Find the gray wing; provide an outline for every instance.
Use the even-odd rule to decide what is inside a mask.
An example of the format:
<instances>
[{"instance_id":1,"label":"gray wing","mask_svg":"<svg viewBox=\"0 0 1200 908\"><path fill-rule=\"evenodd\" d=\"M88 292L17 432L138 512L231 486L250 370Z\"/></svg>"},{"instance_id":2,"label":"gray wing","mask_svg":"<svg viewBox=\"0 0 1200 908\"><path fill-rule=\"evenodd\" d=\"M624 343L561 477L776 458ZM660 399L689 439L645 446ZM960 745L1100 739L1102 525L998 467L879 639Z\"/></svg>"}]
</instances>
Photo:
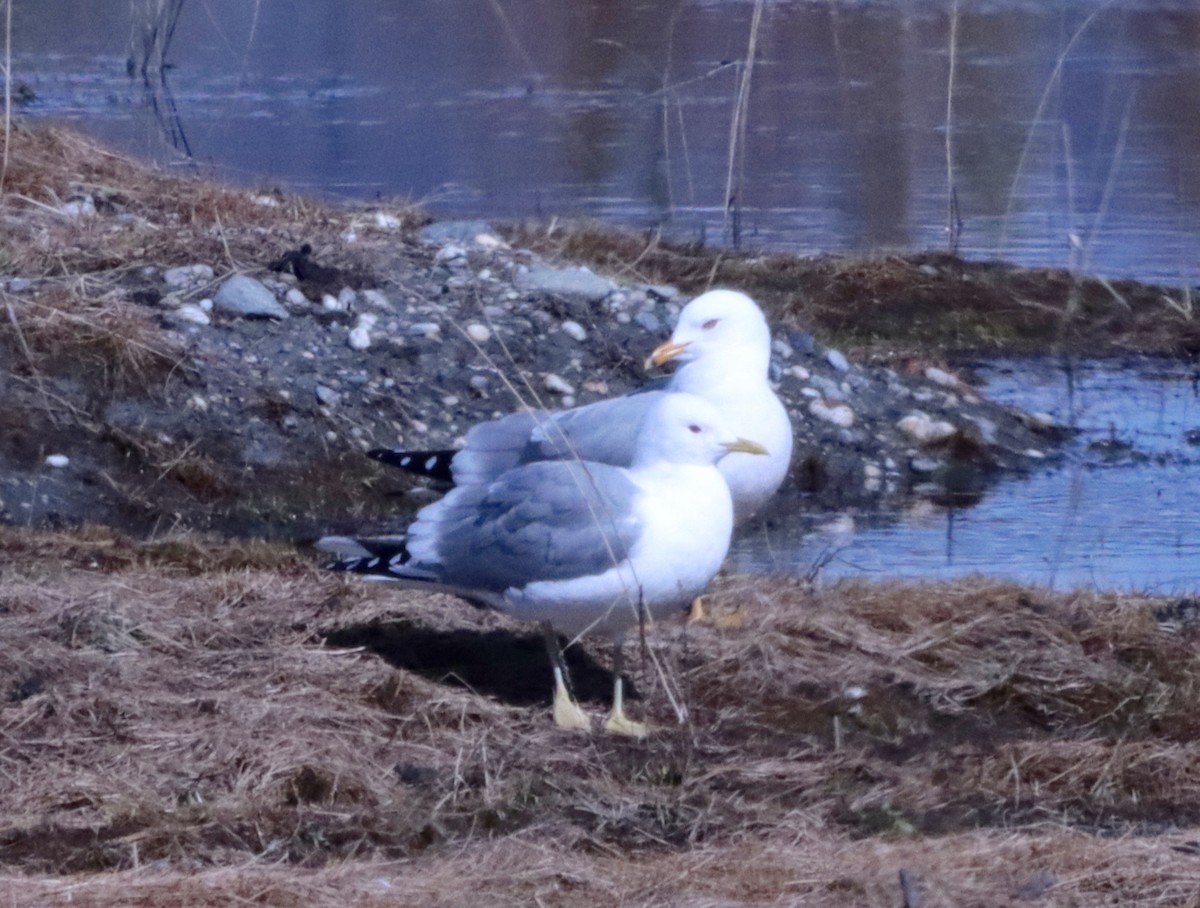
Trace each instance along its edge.
<instances>
[{"instance_id":1,"label":"gray wing","mask_svg":"<svg viewBox=\"0 0 1200 908\"><path fill-rule=\"evenodd\" d=\"M554 414L549 420L543 420L533 429L523 462L556 459L576 459L625 467L632 463L638 431L647 411L667 392L656 390L636 393L606 400Z\"/></svg>"},{"instance_id":2,"label":"gray wing","mask_svg":"<svg viewBox=\"0 0 1200 908\"><path fill-rule=\"evenodd\" d=\"M582 464L572 461L547 461L521 466L488 485L455 487L445 498L423 509L409 531L408 547L416 567L432 572L442 583L459 588L495 592L541 580L563 580L600 573L625 557L643 529L633 509L637 489L624 470L602 464Z\"/></svg>"},{"instance_id":3,"label":"gray wing","mask_svg":"<svg viewBox=\"0 0 1200 908\"><path fill-rule=\"evenodd\" d=\"M451 473L456 486L488 483L522 462L532 433L540 422L550 418L548 411L523 411L474 426L466 435L463 448L455 454L451 463Z\"/></svg>"},{"instance_id":4,"label":"gray wing","mask_svg":"<svg viewBox=\"0 0 1200 908\"><path fill-rule=\"evenodd\" d=\"M454 485L470 485L490 482L516 466L547 460L576 459L625 467L631 464L638 430L645 414L665 391L655 389L637 392L560 412L526 411L476 425L466 434L464 447L454 455L451 467Z\"/></svg>"}]
</instances>

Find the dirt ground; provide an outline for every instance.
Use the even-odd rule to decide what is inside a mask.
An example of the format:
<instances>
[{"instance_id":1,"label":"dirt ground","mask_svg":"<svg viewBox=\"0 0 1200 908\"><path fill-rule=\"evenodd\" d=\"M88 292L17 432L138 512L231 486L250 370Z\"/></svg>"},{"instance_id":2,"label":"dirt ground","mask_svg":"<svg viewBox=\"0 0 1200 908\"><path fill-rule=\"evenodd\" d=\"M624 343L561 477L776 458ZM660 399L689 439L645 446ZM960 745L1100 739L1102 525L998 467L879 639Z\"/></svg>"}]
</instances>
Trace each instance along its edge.
<instances>
[{"instance_id":1,"label":"dirt ground","mask_svg":"<svg viewBox=\"0 0 1200 908\"><path fill-rule=\"evenodd\" d=\"M342 282L363 288L383 274L406 323L436 317L447 306L537 334L507 351L530 375L569 368L579 353L545 326L592 315L568 302L505 309L508 284L471 283L418 237L426 216L397 202L353 210L266 190L250 193L152 170L66 132L17 132L8 138L0 204L0 557L0 900L15 905L397 904L974 906L1190 905L1200 890L1200 671L1195 601L1029 589L978 579L949 584L848 583L824 590L783 578L719 577L710 624L655 626L629 654L636 712L657 728L646 742L558 731L549 719L549 670L536 632L448 597L397 592L327 575L278 528L360 526L395 512L392 484L361 452L387 435L439 444L511 403L493 386L472 397L460 389L479 372L454 336L407 335L388 351L413 368L385 375L350 358L344 312L314 309L284 324L241 320L188 329L175 314L213 288L163 293L162 271L201 262L253 273L307 241ZM809 337L903 378L976 352L1190 356L1200 353L1192 293L930 254L874 260L768 258L676 247L583 224L497 227L507 245L636 284L674 286L686 297L717 283L751 292L789 340ZM649 329L631 324L604 335L592 360L598 397L636 383ZM571 674L588 709L600 716L611 688L608 654L589 643L570 649ZM203 532L217 502L242 500L236 540ZM1054 445L1014 415L1000 446ZM318 408L312 381L271 365L314 362L329 386ZM97 503L91 521L37 504L70 498ZM45 468L46 455L70 449L71 469ZM473 250L464 258L476 277L492 267ZM292 276L315 308L322 290Z\"/></svg>"}]
</instances>

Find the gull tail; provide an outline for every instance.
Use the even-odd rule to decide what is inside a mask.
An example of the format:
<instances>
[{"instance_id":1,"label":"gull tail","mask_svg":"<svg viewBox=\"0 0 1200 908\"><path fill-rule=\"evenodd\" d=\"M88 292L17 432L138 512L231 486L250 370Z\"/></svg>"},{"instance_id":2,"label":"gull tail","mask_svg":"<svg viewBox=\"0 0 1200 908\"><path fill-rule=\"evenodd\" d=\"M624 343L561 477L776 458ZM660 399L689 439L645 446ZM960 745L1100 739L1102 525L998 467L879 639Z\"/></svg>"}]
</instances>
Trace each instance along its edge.
<instances>
[{"instance_id":1,"label":"gull tail","mask_svg":"<svg viewBox=\"0 0 1200 908\"><path fill-rule=\"evenodd\" d=\"M453 483L453 476L451 466L456 450L407 451L389 448L377 448L367 452L367 456L380 462L416 475L427 477L441 482Z\"/></svg>"},{"instance_id":2,"label":"gull tail","mask_svg":"<svg viewBox=\"0 0 1200 908\"><path fill-rule=\"evenodd\" d=\"M336 572L359 574L370 580L384 580L417 579L407 567L412 559L407 547L406 536L361 537L327 536L316 541L313 546L320 551L338 556L337 560L321 565L324 569Z\"/></svg>"}]
</instances>

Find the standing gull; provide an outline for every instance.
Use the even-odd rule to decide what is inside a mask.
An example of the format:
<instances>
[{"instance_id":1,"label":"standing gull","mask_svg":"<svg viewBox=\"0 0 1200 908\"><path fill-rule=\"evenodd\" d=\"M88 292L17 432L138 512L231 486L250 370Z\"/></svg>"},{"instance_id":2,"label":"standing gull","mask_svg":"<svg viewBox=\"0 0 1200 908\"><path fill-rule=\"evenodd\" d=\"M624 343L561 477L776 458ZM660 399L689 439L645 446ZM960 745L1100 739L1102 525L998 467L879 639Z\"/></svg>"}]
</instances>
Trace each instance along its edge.
<instances>
[{"instance_id":1,"label":"standing gull","mask_svg":"<svg viewBox=\"0 0 1200 908\"><path fill-rule=\"evenodd\" d=\"M792 430L787 411L769 384L770 331L762 311L749 296L733 290L711 290L684 306L671 338L652 352L646 367L674 362L679 365L662 390L642 391L561 412L528 410L474 426L466 435L464 447L457 451L407 451L379 448L368 453L376 459L406 470L463 485L485 482L518 465L544 460L571 458L628 467L633 461L637 428L647 410L669 393L686 392L704 398L716 408L724 425L736 435L754 439L771 452L764 458L734 452L718 465L730 486L737 524L746 520L774 494L786 477L792 453Z\"/></svg>"},{"instance_id":2,"label":"standing gull","mask_svg":"<svg viewBox=\"0 0 1200 908\"><path fill-rule=\"evenodd\" d=\"M612 711L604 727L611 732L642 737L646 727L624 716L621 649L627 631L642 620L661 618L679 609L703 591L726 557L734 521L729 487L715 465L728 454L767 455L759 444L733 435L710 403L689 394L664 394L644 416L629 467L575 460L540 461L515 467L486 483L459 485L440 500L422 509L405 536L380 540L327 537L316 543L323 550L350 556L328 566L334 570L365 574L415 587L440 589L521 619L543 624L554 670L556 723L565 728L590 728L590 721L568 693L556 632L572 640L587 633L607 636L613 645L614 685Z\"/></svg>"}]
</instances>

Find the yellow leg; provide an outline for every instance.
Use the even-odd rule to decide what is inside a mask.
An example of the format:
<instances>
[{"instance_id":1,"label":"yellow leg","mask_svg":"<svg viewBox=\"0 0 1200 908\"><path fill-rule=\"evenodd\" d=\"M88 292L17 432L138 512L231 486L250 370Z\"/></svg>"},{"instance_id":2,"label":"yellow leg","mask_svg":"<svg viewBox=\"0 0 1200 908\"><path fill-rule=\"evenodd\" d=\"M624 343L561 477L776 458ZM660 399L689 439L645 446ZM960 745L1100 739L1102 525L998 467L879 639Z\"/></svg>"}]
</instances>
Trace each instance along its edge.
<instances>
[{"instance_id":1,"label":"yellow leg","mask_svg":"<svg viewBox=\"0 0 1200 908\"><path fill-rule=\"evenodd\" d=\"M648 726L642 723L631 720L624 714L623 705L622 653L620 644L615 644L613 661L614 665L614 687L612 711L604 727L606 731L612 734L624 735L641 739L646 737L650 730Z\"/></svg>"},{"instance_id":2,"label":"yellow leg","mask_svg":"<svg viewBox=\"0 0 1200 908\"><path fill-rule=\"evenodd\" d=\"M562 729L590 731L592 726L590 719L573 699L567 689L561 668L557 664L554 668L555 688L553 714L555 722Z\"/></svg>"},{"instance_id":3,"label":"yellow leg","mask_svg":"<svg viewBox=\"0 0 1200 908\"><path fill-rule=\"evenodd\" d=\"M709 620L704 608L702 596L698 596L693 599L687 619L689 623L703 623Z\"/></svg>"}]
</instances>

